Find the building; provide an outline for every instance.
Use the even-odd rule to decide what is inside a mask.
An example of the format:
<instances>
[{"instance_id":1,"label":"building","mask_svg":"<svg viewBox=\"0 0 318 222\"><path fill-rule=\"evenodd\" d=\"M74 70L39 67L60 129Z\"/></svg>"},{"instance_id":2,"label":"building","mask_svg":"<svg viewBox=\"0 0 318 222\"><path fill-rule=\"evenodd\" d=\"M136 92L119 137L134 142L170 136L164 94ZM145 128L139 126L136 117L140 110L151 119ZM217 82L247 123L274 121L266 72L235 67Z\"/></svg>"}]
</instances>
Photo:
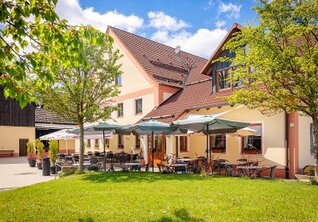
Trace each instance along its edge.
<instances>
[{"instance_id":1,"label":"building","mask_svg":"<svg viewBox=\"0 0 318 222\"><path fill-rule=\"evenodd\" d=\"M31 104L21 109L17 101L10 99L5 99L3 89L1 86L0 91L0 156L12 156L8 152L4 152L4 150L12 152L13 156L25 156L27 152L26 143L29 141L35 141L35 105Z\"/></svg>"},{"instance_id":2,"label":"building","mask_svg":"<svg viewBox=\"0 0 318 222\"><path fill-rule=\"evenodd\" d=\"M123 56L119 61L122 65L123 75L116 80L121 86L119 96L113 98L114 104L118 106L119 110L112 113L112 120L107 122L122 125L134 124L144 117L148 113L171 96L183 88L190 72L200 64L206 63L206 59L181 51L177 51L173 48L119 29L112 27L108 27L107 32L114 40L114 49L118 49ZM106 146L115 152L131 152L133 148L138 148L133 152L140 152L140 137L115 135L110 139L105 140ZM103 148L101 139L87 139L85 151L102 151ZM76 144L76 151L79 152L79 142L77 139Z\"/></svg>"},{"instance_id":3,"label":"building","mask_svg":"<svg viewBox=\"0 0 318 222\"><path fill-rule=\"evenodd\" d=\"M311 120L297 113L287 114L283 112L272 116L263 115L260 111L250 109L246 106L240 105L233 106L228 104L223 98L231 93L232 89L240 85L231 78L231 71L233 67L227 62L214 62L215 59L230 52L222 50L223 45L228 41L235 32L240 31L241 26L234 23L231 29L211 57L207 62L191 72L183 88L146 115L142 120L146 120L150 118L169 123L175 120L184 118L189 115L202 114L217 114L223 118L240 121L251 122L250 127L258 131L255 136L244 137L240 137L229 135L214 135L210 136L210 146L212 150L214 158L219 158L226 159L233 162L243 157L251 159L259 160L261 165L266 166L277 165L276 176L293 178L297 172L298 173L307 165L314 165L314 161L312 141ZM178 153L180 158L185 156L193 158L197 156L204 156L206 145L205 135L181 135L179 136L167 136L165 141L167 142L165 154ZM256 150L249 149L251 144Z\"/></svg>"}]
</instances>

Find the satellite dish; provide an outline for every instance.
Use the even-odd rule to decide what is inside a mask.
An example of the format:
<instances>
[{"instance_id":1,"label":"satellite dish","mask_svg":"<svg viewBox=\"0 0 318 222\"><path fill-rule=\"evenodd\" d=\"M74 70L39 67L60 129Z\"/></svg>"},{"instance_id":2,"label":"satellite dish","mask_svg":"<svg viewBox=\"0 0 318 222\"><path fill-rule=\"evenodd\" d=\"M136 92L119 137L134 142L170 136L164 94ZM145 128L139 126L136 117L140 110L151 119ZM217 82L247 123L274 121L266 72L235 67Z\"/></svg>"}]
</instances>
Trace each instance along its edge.
<instances>
[{"instance_id":1,"label":"satellite dish","mask_svg":"<svg viewBox=\"0 0 318 222\"><path fill-rule=\"evenodd\" d=\"M181 51L181 47L178 45L175 49L175 54L179 55L180 51Z\"/></svg>"}]
</instances>

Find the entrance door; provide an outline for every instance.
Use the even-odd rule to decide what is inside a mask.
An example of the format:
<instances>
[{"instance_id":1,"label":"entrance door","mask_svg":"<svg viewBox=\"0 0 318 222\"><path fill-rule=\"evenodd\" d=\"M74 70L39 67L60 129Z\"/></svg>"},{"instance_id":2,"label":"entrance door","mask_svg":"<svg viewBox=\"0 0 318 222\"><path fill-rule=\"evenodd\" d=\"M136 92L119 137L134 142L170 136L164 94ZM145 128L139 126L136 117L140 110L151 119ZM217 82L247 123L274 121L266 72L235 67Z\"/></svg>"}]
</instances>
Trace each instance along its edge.
<instances>
[{"instance_id":1,"label":"entrance door","mask_svg":"<svg viewBox=\"0 0 318 222\"><path fill-rule=\"evenodd\" d=\"M19 139L19 156L26 156L27 154L27 148L26 143L30 140L26 139Z\"/></svg>"},{"instance_id":2,"label":"entrance door","mask_svg":"<svg viewBox=\"0 0 318 222\"><path fill-rule=\"evenodd\" d=\"M157 166L157 164L164 160L165 150L165 135L154 135L153 145L154 149L154 165ZM148 162L152 167L152 154L151 152L152 148L152 144L151 137L150 135L148 141L149 141L148 146Z\"/></svg>"}]
</instances>

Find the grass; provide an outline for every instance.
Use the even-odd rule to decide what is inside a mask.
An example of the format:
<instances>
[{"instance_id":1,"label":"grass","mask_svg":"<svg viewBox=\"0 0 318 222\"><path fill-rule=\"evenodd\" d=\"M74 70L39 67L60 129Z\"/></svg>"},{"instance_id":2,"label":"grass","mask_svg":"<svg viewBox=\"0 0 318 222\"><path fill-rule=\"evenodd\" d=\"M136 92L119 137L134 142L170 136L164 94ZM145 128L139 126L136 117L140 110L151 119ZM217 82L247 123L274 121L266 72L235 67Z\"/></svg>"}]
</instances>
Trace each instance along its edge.
<instances>
[{"instance_id":1,"label":"grass","mask_svg":"<svg viewBox=\"0 0 318 222\"><path fill-rule=\"evenodd\" d=\"M201 221L318 221L318 187L305 183L277 180L273 181L267 180L253 180L249 179L212 176L205 177L198 175L167 175L148 173L91 173L66 177L56 180L0 193L0 221L142 221L190 221L194 222Z\"/></svg>"}]
</instances>

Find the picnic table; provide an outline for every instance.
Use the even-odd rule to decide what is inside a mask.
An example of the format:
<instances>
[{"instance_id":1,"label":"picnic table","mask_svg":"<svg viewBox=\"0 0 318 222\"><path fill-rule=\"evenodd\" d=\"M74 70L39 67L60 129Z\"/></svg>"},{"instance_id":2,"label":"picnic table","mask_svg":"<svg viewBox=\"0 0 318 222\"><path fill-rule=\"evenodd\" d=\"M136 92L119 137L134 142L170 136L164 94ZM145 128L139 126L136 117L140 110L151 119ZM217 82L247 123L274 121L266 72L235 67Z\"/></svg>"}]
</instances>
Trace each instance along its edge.
<instances>
[{"instance_id":1,"label":"picnic table","mask_svg":"<svg viewBox=\"0 0 318 222\"><path fill-rule=\"evenodd\" d=\"M141 163L139 162L134 162L130 163L125 163L124 165L126 166L128 170L133 171L131 170L136 170L140 171L141 169Z\"/></svg>"}]
</instances>

